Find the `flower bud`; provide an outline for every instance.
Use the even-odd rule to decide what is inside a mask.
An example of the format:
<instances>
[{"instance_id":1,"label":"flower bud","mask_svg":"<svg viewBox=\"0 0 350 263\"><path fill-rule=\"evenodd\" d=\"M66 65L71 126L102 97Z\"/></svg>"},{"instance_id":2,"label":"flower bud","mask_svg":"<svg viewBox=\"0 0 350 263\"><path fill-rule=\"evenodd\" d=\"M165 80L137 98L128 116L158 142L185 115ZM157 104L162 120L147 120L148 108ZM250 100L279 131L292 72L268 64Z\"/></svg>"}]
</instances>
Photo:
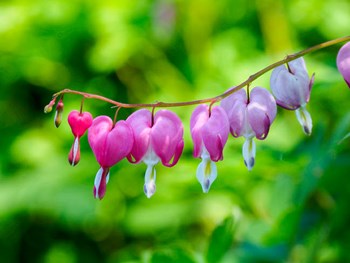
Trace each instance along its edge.
<instances>
[{"instance_id":1,"label":"flower bud","mask_svg":"<svg viewBox=\"0 0 350 263\"><path fill-rule=\"evenodd\" d=\"M44 111L44 113L50 113L52 110L54 103L55 105L56 98L55 98L51 100L49 104L45 106Z\"/></svg>"},{"instance_id":2,"label":"flower bud","mask_svg":"<svg viewBox=\"0 0 350 263\"><path fill-rule=\"evenodd\" d=\"M58 128L60 125L62 121L62 115L64 106L62 98L61 98L56 107L56 111L54 121L56 127Z\"/></svg>"}]
</instances>

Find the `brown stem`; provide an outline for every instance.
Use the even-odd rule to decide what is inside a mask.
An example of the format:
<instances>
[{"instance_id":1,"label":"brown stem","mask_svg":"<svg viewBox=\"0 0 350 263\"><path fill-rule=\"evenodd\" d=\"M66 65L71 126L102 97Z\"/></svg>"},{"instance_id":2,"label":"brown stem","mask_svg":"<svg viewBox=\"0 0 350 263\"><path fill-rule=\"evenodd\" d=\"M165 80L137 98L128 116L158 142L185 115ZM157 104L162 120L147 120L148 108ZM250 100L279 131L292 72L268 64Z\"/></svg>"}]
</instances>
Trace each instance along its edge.
<instances>
[{"instance_id":1,"label":"brown stem","mask_svg":"<svg viewBox=\"0 0 350 263\"><path fill-rule=\"evenodd\" d=\"M206 103L214 103L219 101L251 83L252 82L269 71L281 65L289 62L305 55L336 44L347 41L350 41L350 35L345 37L339 38L328 41L314 46L293 54L287 56L283 59L272 64L264 68L252 75L246 80L234 87L217 96L209 98L202 99L182 102L169 102L143 103L131 104L118 102L102 96L78 91L69 89L65 89L58 92L53 95L54 98L66 93L75 94L83 96L87 99L94 99L101 100L114 105L121 108L134 108L157 107L174 107L194 105Z\"/></svg>"}]
</instances>

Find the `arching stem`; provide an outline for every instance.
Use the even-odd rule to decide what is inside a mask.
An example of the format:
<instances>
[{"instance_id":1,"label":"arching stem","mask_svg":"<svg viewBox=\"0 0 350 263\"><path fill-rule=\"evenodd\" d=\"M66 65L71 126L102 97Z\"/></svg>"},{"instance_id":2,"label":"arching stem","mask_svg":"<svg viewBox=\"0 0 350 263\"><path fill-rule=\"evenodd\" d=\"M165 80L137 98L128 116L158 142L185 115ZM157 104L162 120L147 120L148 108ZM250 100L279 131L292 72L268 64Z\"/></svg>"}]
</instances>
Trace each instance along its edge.
<instances>
[{"instance_id":1,"label":"arching stem","mask_svg":"<svg viewBox=\"0 0 350 263\"><path fill-rule=\"evenodd\" d=\"M158 107L175 107L195 105L199 104L208 103L213 103L217 102L221 100L242 88L249 85L249 84L263 75L269 71L283 64L287 64L287 63L312 52L314 52L327 47L332 46L345 41L350 41L350 36L346 36L328 41L314 46L293 54L287 56L283 59L272 64L260 70L253 75L249 76L247 80L217 96L203 99L180 102L167 102L145 103L139 103L135 104L123 103L116 101L110 99L100 95L87 93L74 90L70 89L64 89L54 94L53 97L54 98L67 93L80 95L87 99L95 99L107 102L116 106L120 108L135 108Z\"/></svg>"}]
</instances>

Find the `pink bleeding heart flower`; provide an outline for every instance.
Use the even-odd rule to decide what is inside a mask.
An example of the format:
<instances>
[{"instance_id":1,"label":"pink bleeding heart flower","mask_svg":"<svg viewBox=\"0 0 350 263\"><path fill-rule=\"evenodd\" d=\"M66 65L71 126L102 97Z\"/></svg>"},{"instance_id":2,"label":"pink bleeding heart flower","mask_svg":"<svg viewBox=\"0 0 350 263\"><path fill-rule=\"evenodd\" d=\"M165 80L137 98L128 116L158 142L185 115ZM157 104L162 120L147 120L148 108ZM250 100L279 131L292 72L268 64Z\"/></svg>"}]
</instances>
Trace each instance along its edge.
<instances>
[{"instance_id":1,"label":"pink bleeding heart flower","mask_svg":"<svg viewBox=\"0 0 350 263\"><path fill-rule=\"evenodd\" d=\"M287 67L283 65L276 67L272 72L270 80L270 84L272 92L276 99L277 104L282 107L289 110L295 110L297 118L303 129L305 134L310 135L312 130L312 121L311 116L306 109L306 104L309 102L311 90L314 82L314 74L309 78L305 63L303 58L299 58L288 63Z\"/></svg>"},{"instance_id":2,"label":"pink bleeding heart flower","mask_svg":"<svg viewBox=\"0 0 350 263\"><path fill-rule=\"evenodd\" d=\"M112 120L107 116L99 116L93 120L92 126L88 129L88 140L91 148L98 162L101 166L96 175L94 183L94 197L101 199L105 196L106 187L109 179L110 168L129 154L133 146L134 140L132 130L126 122L122 120L114 124Z\"/></svg>"},{"instance_id":3,"label":"pink bleeding heart flower","mask_svg":"<svg viewBox=\"0 0 350 263\"><path fill-rule=\"evenodd\" d=\"M93 119L92 115L88 112L81 112L74 110L69 113L68 118L68 122L70 126L75 139L68 156L69 163L73 166L75 166L80 160L80 139L84 134L89 127L91 126Z\"/></svg>"},{"instance_id":4,"label":"pink bleeding heart flower","mask_svg":"<svg viewBox=\"0 0 350 263\"><path fill-rule=\"evenodd\" d=\"M132 163L138 163L142 161L147 165L145 176L144 192L149 199L155 192L156 188L155 182L156 180L156 173L155 166L160 160L166 167L172 167L177 163L182 153L184 145L183 136L183 126L178 116L174 113L168 110L160 110L153 116L149 110L143 109L136 111L128 117L126 121L133 130L135 142L129 156L127 158Z\"/></svg>"},{"instance_id":5,"label":"pink bleeding heart flower","mask_svg":"<svg viewBox=\"0 0 350 263\"><path fill-rule=\"evenodd\" d=\"M260 140L264 140L268 135L270 127L276 116L277 108L275 99L267 90L261 87L256 87L251 90L249 98L248 98L245 90L241 89L222 100L221 105L226 112L229 120L231 134L235 137L243 136L245 139L242 150L245 164L250 171L255 163L256 147L253 138L255 137Z\"/></svg>"},{"instance_id":6,"label":"pink bleeding heart flower","mask_svg":"<svg viewBox=\"0 0 350 263\"><path fill-rule=\"evenodd\" d=\"M346 44L342 46L338 53L337 58L337 66L339 71L342 75L349 88L350 88L350 42L347 42Z\"/></svg>"},{"instance_id":7,"label":"pink bleeding heart flower","mask_svg":"<svg viewBox=\"0 0 350 263\"><path fill-rule=\"evenodd\" d=\"M192 114L190 121L190 126L191 134L194 144L194 150L193 155L197 158L201 158L202 160L197 169L196 177L201 184L204 193L208 192L211 185L217 176L217 169L215 163L216 162L223 159L223 149L227 141L229 133L229 127L230 127L227 115L224 109L220 106L213 107L210 113L208 105L203 104L196 107Z\"/></svg>"}]
</instances>

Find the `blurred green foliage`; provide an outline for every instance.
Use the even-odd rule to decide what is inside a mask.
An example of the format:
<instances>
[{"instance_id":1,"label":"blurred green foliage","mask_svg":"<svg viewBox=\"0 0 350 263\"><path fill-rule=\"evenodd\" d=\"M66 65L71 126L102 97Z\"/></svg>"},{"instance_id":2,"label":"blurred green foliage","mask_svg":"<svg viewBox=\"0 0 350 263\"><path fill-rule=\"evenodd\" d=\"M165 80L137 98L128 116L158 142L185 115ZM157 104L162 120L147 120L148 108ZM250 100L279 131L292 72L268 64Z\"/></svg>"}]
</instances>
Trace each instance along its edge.
<instances>
[{"instance_id":1,"label":"blurred green foliage","mask_svg":"<svg viewBox=\"0 0 350 263\"><path fill-rule=\"evenodd\" d=\"M106 196L102 201L94 200L92 193L93 180L98 167L88 146L86 138L82 139L82 161L72 169L66 159L73 140L68 124L64 121L59 129L54 128L52 115L43 115L43 108L55 92L67 87L98 94L123 102L182 101L214 96L243 81L251 74L286 55L330 39L349 35L350 3L345 0L304 1L182 0L131 1L93 0L2 0L0 4L0 213L0 262L155 262L350 262L349 202L350 196L349 172L350 168L350 93L335 66L335 59L339 46L306 56L309 73L316 72L316 79L308 108L313 116L314 128L312 136L305 138L293 112L280 110L267 139L257 143L257 163L250 173L244 166L241 154L242 139L230 138L224 152L225 160L218 164L218 177L208 194L203 194L195 176L198 159L192 158L192 146L189 130L189 119L194 106L173 109L183 120L185 127L185 151L177 166L170 169L157 165L157 193L149 200L143 194L144 164L132 165L125 160L112 168ZM84 107L95 116L103 114L113 116L114 110L104 102L87 100ZM64 119L70 110L80 108L80 97L68 94L65 98ZM269 88L269 73L252 84ZM118 117L126 118L131 110L121 110Z\"/></svg>"}]
</instances>

